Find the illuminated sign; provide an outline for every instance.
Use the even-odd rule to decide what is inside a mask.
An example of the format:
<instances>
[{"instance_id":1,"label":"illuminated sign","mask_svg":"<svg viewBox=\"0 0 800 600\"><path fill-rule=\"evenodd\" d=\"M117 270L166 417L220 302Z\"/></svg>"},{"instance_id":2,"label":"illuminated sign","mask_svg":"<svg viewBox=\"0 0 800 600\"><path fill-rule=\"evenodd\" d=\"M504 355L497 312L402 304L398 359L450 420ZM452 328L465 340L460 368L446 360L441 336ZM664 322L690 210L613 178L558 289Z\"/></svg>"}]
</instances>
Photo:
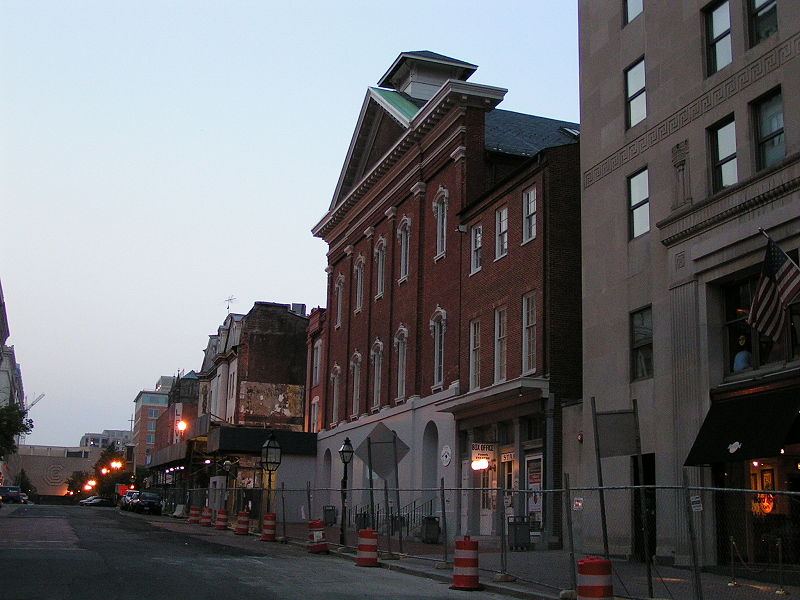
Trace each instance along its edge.
<instances>
[{"instance_id":1,"label":"illuminated sign","mask_svg":"<svg viewBox=\"0 0 800 600\"><path fill-rule=\"evenodd\" d=\"M485 443L471 443L471 468L474 470L483 470L488 469L496 454L496 448L495 444Z\"/></svg>"}]
</instances>

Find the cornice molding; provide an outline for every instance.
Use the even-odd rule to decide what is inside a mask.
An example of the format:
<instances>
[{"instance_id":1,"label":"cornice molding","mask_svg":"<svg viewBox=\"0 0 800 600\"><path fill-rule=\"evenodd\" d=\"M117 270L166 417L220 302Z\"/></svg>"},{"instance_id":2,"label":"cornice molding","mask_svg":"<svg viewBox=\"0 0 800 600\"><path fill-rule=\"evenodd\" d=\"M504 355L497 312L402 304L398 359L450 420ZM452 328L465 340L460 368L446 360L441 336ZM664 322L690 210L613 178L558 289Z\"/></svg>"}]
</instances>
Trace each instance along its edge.
<instances>
[{"instance_id":1,"label":"cornice molding","mask_svg":"<svg viewBox=\"0 0 800 600\"><path fill-rule=\"evenodd\" d=\"M721 223L765 206L800 189L800 154L795 154L773 169L722 191L656 224L661 233L661 242L664 246L669 247L712 228Z\"/></svg>"}]
</instances>

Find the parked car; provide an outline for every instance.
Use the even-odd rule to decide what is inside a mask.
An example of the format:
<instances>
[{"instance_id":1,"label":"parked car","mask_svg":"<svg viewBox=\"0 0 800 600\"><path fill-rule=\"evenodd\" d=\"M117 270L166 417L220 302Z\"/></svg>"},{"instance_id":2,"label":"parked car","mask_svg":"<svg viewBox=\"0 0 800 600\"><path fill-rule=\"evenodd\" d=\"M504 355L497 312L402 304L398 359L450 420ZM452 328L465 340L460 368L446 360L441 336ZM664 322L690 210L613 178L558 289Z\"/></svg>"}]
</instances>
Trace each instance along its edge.
<instances>
[{"instance_id":1,"label":"parked car","mask_svg":"<svg viewBox=\"0 0 800 600\"><path fill-rule=\"evenodd\" d=\"M95 496L82 500L79 505L92 507L99 506L105 506L107 507L114 506L114 502L112 499L99 496Z\"/></svg>"},{"instance_id":2,"label":"parked car","mask_svg":"<svg viewBox=\"0 0 800 600\"><path fill-rule=\"evenodd\" d=\"M131 502L131 507L134 512L141 513L148 512L152 514L161 515L161 498L159 494L152 492L143 491L138 495L136 499Z\"/></svg>"},{"instance_id":3,"label":"parked car","mask_svg":"<svg viewBox=\"0 0 800 600\"><path fill-rule=\"evenodd\" d=\"M22 492L20 486L0 486L0 501L7 503L22 503Z\"/></svg>"},{"instance_id":4,"label":"parked car","mask_svg":"<svg viewBox=\"0 0 800 600\"><path fill-rule=\"evenodd\" d=\"M120 509L126 511L131 509L131 503L137 498L140 493L140 490L127 490L124 495L120 498L119 505Z\"/></svg>"}]
</instances>

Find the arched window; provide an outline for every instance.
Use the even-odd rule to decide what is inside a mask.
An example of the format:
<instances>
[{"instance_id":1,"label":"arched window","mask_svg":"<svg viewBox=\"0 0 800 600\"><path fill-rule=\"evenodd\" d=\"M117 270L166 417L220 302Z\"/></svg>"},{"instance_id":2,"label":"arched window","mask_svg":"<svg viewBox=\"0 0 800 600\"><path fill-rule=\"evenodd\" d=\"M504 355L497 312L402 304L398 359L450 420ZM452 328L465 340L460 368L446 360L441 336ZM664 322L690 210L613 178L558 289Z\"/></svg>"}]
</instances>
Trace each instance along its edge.
<instances>
[{"instance_id":1,"label":"arched window","mask_svg":"<svg viewBox=\"0 0 800 600\"><path fill-rule=\"evenodd\" d=\"M317 433L319 430L319 397L315 395L311 402L309 421L309 428L311 433Z\"/></svg>"},{"instance_id":2,"label":"arched window","mask_svg":"<svg viewBox=\"0 0 800 600\"><path fill-rule=\"evenodd\" d=\"M351 416L355 416L359 415L360 405L361 367L361 355L357 350L352 356L350 364L352 375L352 401Z\"/></svg>"},{"instance_id":3,"label":"arched window","mask_svg":"<svg viewBox=\"0 0 800 600\"><path fill-rule=\"evenodd\" d=\"M397 363L397 381L396 396L397 400L401 400L405 398L406 394L405 386L406 384L407 358L408 330L405 326L401 324L394 337L394 343L396 351Z\"/></svg>"},{"instance_id":4,"label":"arched window","mask_svg":"<svg viewBox=\"0 0 800 600\"><path fill-rule=\"evenodd\" d=\"M354 264L354 274L355 296L355 305L354 312L359 312L363 309L364 289L364 266L365 260L363 256L359 255Z\"/></svg>"},{"instance_id":5,"label":"arched window","mask_svg":"<svg viewBox=\"0 0 800 600\"><path fill-rule=\"evenodd\" d=\"M384 292L385 266L386 258L386 241L384 237L380 237L376 243L374 252L375 264L375 274L376 284L375 297L376 299L382 297Z\"/></svg>"},{"instance_id":6,"label":"arched window","mask_svg":"<svg viewBox=\"0 0 800 600\"><path fill-rule=\"evenodd\" d=\"M331 425L334 426L339 420L339 403L341 374L341 367L335 362L330 374L331 384Z\"/></svg>"},{"instance_id":7,"label":"arched window","mask_svg":"<svg viewBox=\"0 0 800 600\"><path fill-rule=\"evenodd\" d=\"M410 217L404 216L398 227L397 234L400 247L400 254L399 259L400 265L399 282L404 280L409 276L410 254L410 243L411 221Z\"/></svg>"},{"instance_id":8,"label":"arched window","mask_svg":"<svg viewBox=\"0 0 800 600\"><path fill-rule=\"evenodd\" d=\"M320 381L321 362L322 352L322 340L319 339L314 342L312 360L312 385L314 386L319 385Z\"/></svg>"},{"instance_id":9,"label":"arched window","mask_svg":"<svg viewBox=\"0 0 800 600\"><path fill-rule=\"evenodd\" d=\"M433 386L443 386L444 358L444 338L446 330L446 311L437 305L436 309L431 317L429 324L434 343L433 362Z\"/></svg>"},{"instance_id":10,"label":"arched window","mask_svg":"<svg viewBox=\"0 0 800 600\"><path fill-rule=\"evenodd\" d=\"M383 344L377 337L371 348L371 358L373 371L372 394L372 407L375 409L381 406L382 369L383 363Z\"/></svg>"},{"instance_id":11,"label":"arched window","mask_svg":"<svg viewBox=\"0 0 800 600\"><path fill-rule=\"evenodd\" d=\"M344 295L344 277L341 273L336 281L334 289L335 291L336 304L335 321L335 327L341 327L342 322Z\"/></svg>"},{"instance_id":12,"label":"arched window","mask_svg":"<svg viewBox=\"0 0 800 600\"><path fill-rule=\"evenodd\" d=\"M449 193L447 189L442 186L440 186L432 206L436 221L436 251L435 260L445 255L446 249L447 210L448 206Z\"/></svg>"}]
</instances>

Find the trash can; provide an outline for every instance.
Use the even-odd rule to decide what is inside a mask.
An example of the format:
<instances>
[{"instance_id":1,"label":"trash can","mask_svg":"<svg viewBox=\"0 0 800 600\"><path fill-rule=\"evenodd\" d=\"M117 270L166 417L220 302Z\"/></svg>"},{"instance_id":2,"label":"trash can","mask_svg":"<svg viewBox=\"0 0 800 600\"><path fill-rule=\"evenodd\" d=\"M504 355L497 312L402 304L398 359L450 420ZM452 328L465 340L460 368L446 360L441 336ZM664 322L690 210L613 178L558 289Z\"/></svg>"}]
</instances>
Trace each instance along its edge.
<instances>
[{"instance_id":1,"label":"trash can","mask_svg":"<svg viewBox=\"0 0 800 600\"><path fill-rule=\"evenodd\" d=\"M508 519L508 541L510 550L516 550L527 551L531 549L530 534L530 524L527 516L510 516Z\"/></svg>"},{"instance_id":2,"label":"trash can","mask_svg":"<svg viewBox=\"0 0 800 600\"><path fill-rule=\"evenodd\" d=\"M337 510L335 506L331 505L323 506L323 521L325 526L331 526L337 524Z\"/></svg>"},{"instance_id":3,"label":"trash can","mask_svg":"<svg viewBox=\"0 0 800 600\"><path fill-rule=\"evenodd\" d=\"M423 517L422 524L422 543L435 544L439 543L440 532L439 519L438 517L429 516Z\"/></svg>"}]
</instances>

